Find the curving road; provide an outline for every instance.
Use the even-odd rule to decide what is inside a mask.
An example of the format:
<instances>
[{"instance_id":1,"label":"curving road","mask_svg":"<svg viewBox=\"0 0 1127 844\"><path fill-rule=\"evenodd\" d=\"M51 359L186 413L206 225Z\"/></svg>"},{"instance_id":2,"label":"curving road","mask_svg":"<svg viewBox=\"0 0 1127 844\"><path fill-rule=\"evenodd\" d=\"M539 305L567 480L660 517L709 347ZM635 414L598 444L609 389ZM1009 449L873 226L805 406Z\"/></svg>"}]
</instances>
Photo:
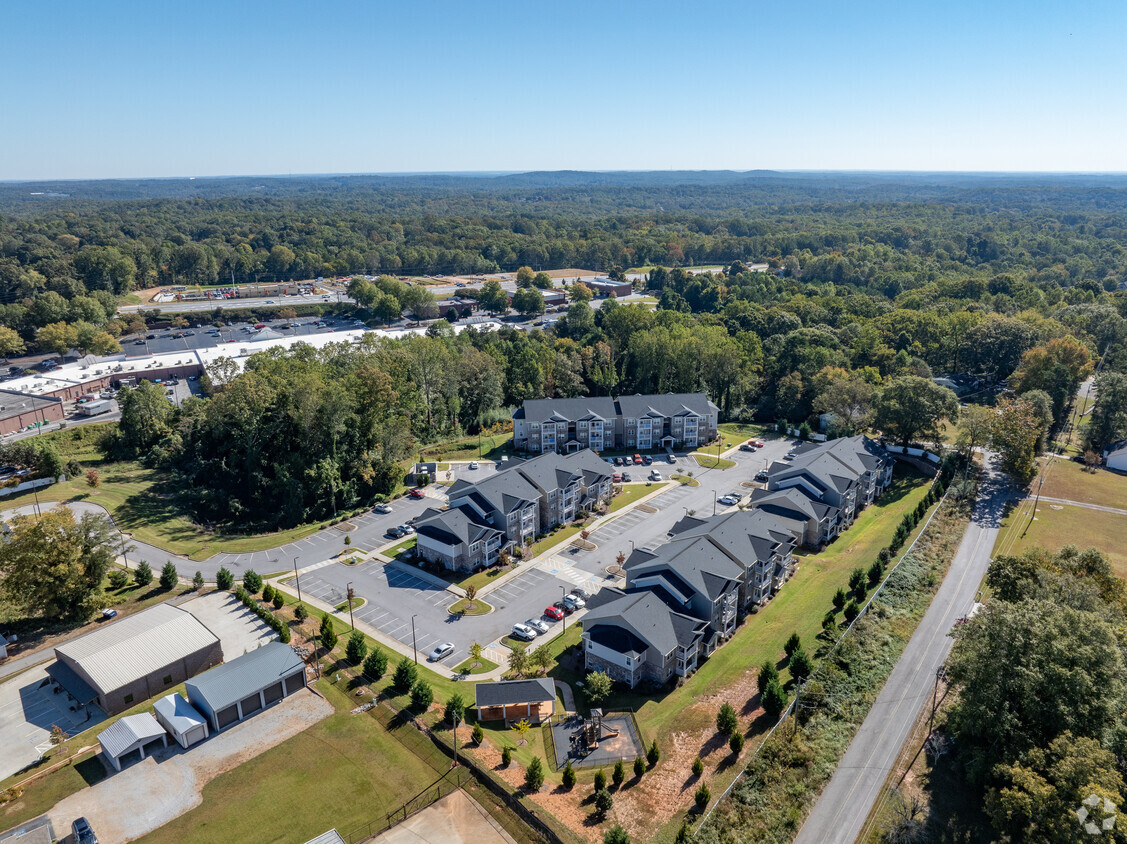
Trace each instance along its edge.
<instances>
[{"instance_id":1,"label":"curving road","mask_svg":"<svg viewBox=\"0 0 1127 844\"><path fill-rule=\"evenodd\" d=\"M995 456L990 454L972 519L941 587L828 784L795 839L796 844L854 844L924 706L930 702L935 675L949 653L953 641L947 635L959 617L965 616L971 609L988 565L1007 501L1022 494L1010 487L998 469Z\"/></svg>"},{"instance_id":2,"label":"curving road","mask_svg":"<svg viewBox=\"0 0 1127 844\"><path fill-rule=\"evenodd\" d=\"M369 511L348 521L356 529L345 532L336 527L327 527L301 539L262 551L243 553L219 553L203 561L195 561L154 545L136 540L124 533L125 556L131 566L145 560L156 571L170 560L175 563L179 574L189 579L199 570L207 580L214 581L219 567L226 567L238 577L249 568L263 575L294 569L296 560L298 566L307 566L330 558L345 548L344 537L351 537L351 547L372 550L393 541L384 535L387 530L417 516L428 507L445 505L445 496L432 487L425 499L415 500L405 497L391 502L392 513L380 514ZM44 511L57 506L68 506L75 514L96 513L114 523L112 516L104 507L87 502L43 502L38 506ZM496 470L494 464L482 461L480 469L471 471L462 464L455 467L454 474L481 479ZM37 505L31 504L0 511L0 520L33 513Z\"/></svg>"}]
</instances>

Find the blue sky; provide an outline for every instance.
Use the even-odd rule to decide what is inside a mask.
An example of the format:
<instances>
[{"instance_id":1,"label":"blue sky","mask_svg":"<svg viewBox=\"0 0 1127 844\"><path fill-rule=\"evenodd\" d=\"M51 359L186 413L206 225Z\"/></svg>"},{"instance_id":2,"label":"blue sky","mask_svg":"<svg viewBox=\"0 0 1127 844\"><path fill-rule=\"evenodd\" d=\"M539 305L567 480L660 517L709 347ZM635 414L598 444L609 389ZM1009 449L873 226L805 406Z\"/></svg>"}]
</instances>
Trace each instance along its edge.
<instances>
[{"instance_id":1,"label":"blue sky","mask_svg":"<svg viewBox=\"0 0 1127 844\"><path fill-rule=\"evenodd\" d=\"M288 2L7 0L0 14L0 179L76 178L296 173L573 169L837 169L1127 171L1127 2L947 1L916 2L620 2L438 2Z\"/></svg>"}]
</instances>

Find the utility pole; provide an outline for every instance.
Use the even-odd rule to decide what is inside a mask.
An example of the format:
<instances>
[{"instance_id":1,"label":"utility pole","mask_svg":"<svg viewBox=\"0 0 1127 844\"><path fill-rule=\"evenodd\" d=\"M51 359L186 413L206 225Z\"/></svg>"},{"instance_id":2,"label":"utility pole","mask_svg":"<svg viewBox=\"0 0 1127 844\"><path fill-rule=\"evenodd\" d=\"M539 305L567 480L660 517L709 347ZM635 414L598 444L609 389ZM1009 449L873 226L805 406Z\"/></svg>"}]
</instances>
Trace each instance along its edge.
<instances>
[{"instance_id":1,"label":"utility pole","mask_svg":"<svg viewBox=\"0 0 1127 844\"><path fill-rule=\"evenodd\" d=\"M934 718L937 707L938 686L941 680L946 680L945 666L941 666L936 670L935 682L933 692L933 702L930 716L929 717L929 735L932 734Z\"/></svg>"},{"instance_id":2,"label":"utility pole","mask_svg":"<svg viewBox=\"0 0 1127 844\"><path fill-rule=\"evenodd\" d=\"M297 586L298 598L299 602L303 601L302 600L300 586L300 577L298 567L299 557L295 557L293 563L294 567L296 586Z\"/></svg>"},{"instance_id":3,"label":"utility pole","mask_svg":"<svg viewBox=\"0 0 1127 844\"><path fill-rule=\"evenodd\" d=\"M353 631L355 631L353 616L353 605L354 591L352 587L352 582L348 582L346 587L347 593L347 598L350 616L350 626Z\"/></svg>"},{"instance_id":4,"label":"utility pole","mask_svg":"<svg viewBox=\"0 0 1127 844\"><path fill-rule=\"evenodd\" d=\"M418 664L417 651L417 647L415 633L415 625L414 621L417 613L411 616L412 640L414 661L417 666Z\"/></svg>"},{"instance_id":5,"label":"utility pole","mask_svg":"<svg viewBox=\"0 0 1127 844\"><path fill-rule=\"evenodd\" d=\"M565 608L561 606L562 622L563 626L561 631L566 632L566 617L567 613ZM566 587L561 586L561 605L562 603L562 598L566 596Z\"/></svg>"}]
</instances>

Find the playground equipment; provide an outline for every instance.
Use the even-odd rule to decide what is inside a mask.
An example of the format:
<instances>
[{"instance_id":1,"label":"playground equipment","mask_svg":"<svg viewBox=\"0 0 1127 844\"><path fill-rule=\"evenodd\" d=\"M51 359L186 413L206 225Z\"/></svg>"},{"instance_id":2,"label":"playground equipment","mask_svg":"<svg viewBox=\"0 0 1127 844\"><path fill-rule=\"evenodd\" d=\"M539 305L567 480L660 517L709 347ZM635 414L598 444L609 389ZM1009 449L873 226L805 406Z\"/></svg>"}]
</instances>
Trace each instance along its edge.
<instances>
[{"instance_id":1,"label":"playground equipment","mask_svg":"<svg viewBox=\"0 0 1127 844\"><path fill-rule=\"evenodd\" d=\"M587 719L580 719L580 726L572 735L571 740L573 747L577 745L582 754L586 755L599 747L601 740L619 737L619 730L603 724L603 714L600 708L591 709L591 717Z\"/></svg>"}]
</instances>

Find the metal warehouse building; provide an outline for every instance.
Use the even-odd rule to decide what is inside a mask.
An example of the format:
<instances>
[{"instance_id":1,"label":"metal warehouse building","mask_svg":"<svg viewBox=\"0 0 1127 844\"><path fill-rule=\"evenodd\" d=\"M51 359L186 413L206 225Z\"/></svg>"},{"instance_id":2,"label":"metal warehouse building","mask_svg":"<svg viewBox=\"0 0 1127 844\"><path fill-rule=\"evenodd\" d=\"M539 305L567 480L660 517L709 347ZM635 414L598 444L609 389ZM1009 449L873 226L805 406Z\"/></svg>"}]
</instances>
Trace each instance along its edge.
<instances>
[{"instance_id":1,"label":"metal warehouse building","mask_svg":"<svg viewBox=\"0 0 1127 844\"><path fill-rule=\"evenodd\" d=\"M277 642L271 642L200 675L186 684L187 699L205 717L216 732L259 711L304 687L306 683L304 663L290 646Z\"/></svg>"},{"instance_id":2,"label":"metal warehouse building","mask_svg":"<svg viewBox=\"0 0 1127 844\"><path fill-rule=\"evenodd\" d=\"M192 614L167 604L160 604L147 610L128 616L105 627L55 648L56 661L48 669L48 673L81 705L95 703L109 715L116 714L159 694L209 668L222 662L223 655L219 639Z\"/></svg>"}]
</instances>

